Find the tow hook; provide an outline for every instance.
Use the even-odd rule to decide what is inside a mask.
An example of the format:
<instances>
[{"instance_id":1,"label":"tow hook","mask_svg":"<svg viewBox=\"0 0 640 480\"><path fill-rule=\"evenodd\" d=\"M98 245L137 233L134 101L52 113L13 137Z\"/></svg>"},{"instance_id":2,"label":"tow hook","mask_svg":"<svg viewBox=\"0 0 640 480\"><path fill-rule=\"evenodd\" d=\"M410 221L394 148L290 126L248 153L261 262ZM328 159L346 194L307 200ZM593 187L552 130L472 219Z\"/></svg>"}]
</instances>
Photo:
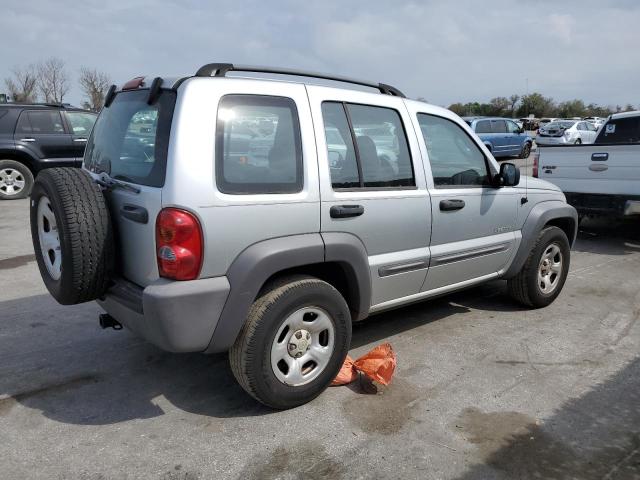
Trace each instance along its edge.
<instances>
[{"instance_id":1,"label":"tow hook","mask_svg":"<svg viewBox=\"0 0 640 480\"><path fill-rule=\"evenodd\" d=\"M99 324L102 329L112 328L115 330L121 330L123 327L121 323L120 323L107 313L99 315Z\"/></svg>"}]
</instances>

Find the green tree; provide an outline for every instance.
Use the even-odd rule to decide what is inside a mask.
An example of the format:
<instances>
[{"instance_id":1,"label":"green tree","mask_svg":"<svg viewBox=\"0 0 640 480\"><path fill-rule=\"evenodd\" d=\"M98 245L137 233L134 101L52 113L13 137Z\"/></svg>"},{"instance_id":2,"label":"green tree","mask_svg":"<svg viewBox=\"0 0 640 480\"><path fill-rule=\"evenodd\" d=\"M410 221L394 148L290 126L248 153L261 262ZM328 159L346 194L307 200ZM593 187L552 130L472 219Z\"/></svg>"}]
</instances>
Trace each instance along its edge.
<instances>
[{"instance_id":1,"label":"green tree","mask_svg":"<svg viewBox=\"0 0 640 480\"><path fill-rule=\"evenodd\" d=\"M559 104L557 113L559 117L565 118L578 117L582 117L586 116L586 108L582 100L574 99L576 100L566 101Z\"/></svg>"},{"instance_id":2,"label":"green tree","mask_svg":"<svg viewBox=\"0 0 640 480\"><path fill-rule=\"evenodd\" d=\"M538 118L553 115L555 112L556 107L553 99L549 97L545 97L539 93L535 92L533 93L522 97L520 106L517 111L518 117L525 117L531 114Z\"/></svg>"}]
</instances>

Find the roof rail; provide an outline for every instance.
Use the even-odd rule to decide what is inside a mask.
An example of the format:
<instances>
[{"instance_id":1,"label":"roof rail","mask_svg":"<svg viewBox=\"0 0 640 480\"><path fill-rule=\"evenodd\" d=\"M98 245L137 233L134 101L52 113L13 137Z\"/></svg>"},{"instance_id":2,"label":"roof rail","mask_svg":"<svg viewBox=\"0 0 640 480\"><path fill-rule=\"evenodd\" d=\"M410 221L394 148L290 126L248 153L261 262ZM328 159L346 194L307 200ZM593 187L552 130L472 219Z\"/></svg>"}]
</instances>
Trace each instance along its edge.
<instances>
[{"instance_id":1,"label":"roof rail","mask_svg":"<svg viewBox=\"0 0 640 480\"><path fill-rule=\"evenodd\" d=\"M301 70L267 67L262 66L236 65L228 63L210 63L199 68L195 75L197 77L208 77L212 76L221 77L225 77L228 72L232 71L236 71L260 73L268 73L315 78L323 79L359 85L374 88L380 91L381 93L405 98L404 94L396 88L387 84L370 82L351 78L320 73Z\"/></svg>"},{"instance_id":2,"label":"roof rail","mask_svg":"<svg viewBox=\"0 0 640 480\"><path fill-rule=\"evenodd\" d=\"M77 108L68 103L43 102L8 102L2 105L28 106L43 106L48 107L69 108Z\"/></svg>"}]
</instances>

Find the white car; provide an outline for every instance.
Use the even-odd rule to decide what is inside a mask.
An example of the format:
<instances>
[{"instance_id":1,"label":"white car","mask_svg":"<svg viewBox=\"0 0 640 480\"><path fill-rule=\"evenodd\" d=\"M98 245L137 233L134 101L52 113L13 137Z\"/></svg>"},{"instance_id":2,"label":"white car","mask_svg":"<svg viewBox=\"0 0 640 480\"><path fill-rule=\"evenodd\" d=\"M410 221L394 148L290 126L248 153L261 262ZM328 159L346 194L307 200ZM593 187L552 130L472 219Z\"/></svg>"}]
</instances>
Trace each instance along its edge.
<instances>
[{"instance_id":1,"label":"white car","mask_svg":"<svg viewBox=\"0 0 640 480\"><path fill-rule=\"evenodd\" d=\"M598 129L607 121L606 117L587 117L582 120L584 120L590 123L597 129Z\"/></svg>"},{"instance_id":2,"label":"white car","mask_svg":"<svg viewBox=\"0 0 640 480\"><path fill-rule=\"evenodd\" d=\"M579 144L590 144L595 141L597 130L594 125L586 121L564 120L557 120L540 127L536 140L537 145Z\"/></svg>"}]
</instances>

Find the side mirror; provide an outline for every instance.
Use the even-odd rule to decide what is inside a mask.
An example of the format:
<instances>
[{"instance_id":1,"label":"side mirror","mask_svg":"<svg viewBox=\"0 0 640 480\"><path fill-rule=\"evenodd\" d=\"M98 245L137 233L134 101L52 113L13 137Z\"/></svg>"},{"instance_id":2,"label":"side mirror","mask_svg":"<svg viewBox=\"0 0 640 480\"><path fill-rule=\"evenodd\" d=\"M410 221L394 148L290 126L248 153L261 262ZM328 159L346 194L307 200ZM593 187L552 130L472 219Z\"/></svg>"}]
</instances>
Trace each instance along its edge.
<instances>
[{"instance_id":1,"label":"side mirror","mask_svg":"<svg viewBox=\"0 0 640 480\"><path fill-rule=\"evenodd\" d=\"M519 130L519 134L521 134L525 133L525 131L524 127L521 127Z\"/></svg>"},{"instance_id":2,"label":"side mirror","mask_svg":"<svg viewBox=\"0 0 640 480\"><path fill-rule=\"evenodd\" d=\"M500 167L500 173L496 177L496 182L498 187L505 186L515 186L519 184L520 178L520 171L518 167L512 163L502 163Z\"/></svg>"},{"instance_id":3,"label":"side mirror","mask_svg":"<svg viewBox=\"0 0 640 480\"><path fill-rule=\"evenodd\" d=\"M338 167L342 160L340 153L336 151L328 151L328 156L330 167Z\"/></svg>"}]
</instances>

